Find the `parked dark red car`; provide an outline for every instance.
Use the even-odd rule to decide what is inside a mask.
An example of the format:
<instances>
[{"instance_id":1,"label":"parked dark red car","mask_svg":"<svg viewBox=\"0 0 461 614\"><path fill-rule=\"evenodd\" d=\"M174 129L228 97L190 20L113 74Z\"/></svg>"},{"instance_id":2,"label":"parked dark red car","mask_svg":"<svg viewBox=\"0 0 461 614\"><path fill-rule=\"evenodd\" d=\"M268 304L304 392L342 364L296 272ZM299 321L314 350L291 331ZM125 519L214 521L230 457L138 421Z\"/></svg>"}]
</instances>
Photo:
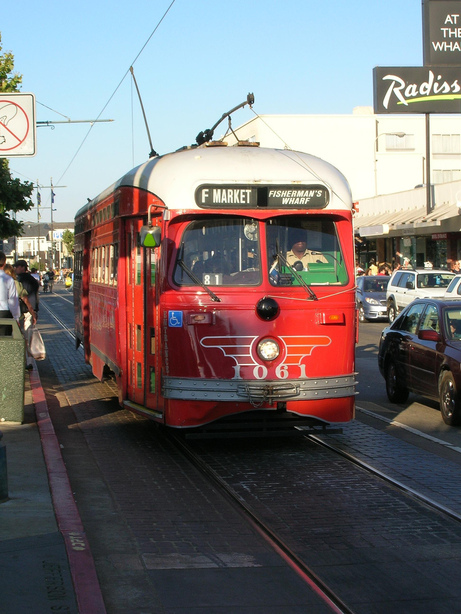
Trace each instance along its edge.
<instances>
[{"instance_id":1,"label":"parked dark red car","mask_svg":"<svg viewBox=\"0 0 461 614\"><path fill-rule=\"evenodd\" d=\"M378 358L379 368L386 382L386 389L389 400L394 403L404 403L411 392L439 401L443 420L447 424L452 426L461 424L461 373L460 369L461 355L461 302L456 300L448 301L441 299L417 299L405 308L393 324L383 330L380 341Z\"/></svg>"}]
</instances>

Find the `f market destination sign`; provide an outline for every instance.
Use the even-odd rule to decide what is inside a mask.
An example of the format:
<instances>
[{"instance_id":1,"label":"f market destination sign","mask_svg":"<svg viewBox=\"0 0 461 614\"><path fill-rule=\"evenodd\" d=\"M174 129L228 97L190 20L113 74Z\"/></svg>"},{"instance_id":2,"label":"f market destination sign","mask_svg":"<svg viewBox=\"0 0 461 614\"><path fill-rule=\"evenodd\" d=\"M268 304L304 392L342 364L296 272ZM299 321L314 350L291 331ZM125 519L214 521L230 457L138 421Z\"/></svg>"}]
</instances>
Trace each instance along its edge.
<instances>
[{"instance_id":1,"label":"f market destination sign","mask_svg":"<svg viewBox=\"0 0 461 614\"><path fill-rule=\"evenodd\" d=\"M422 67L376 67L373 72L374 94L374 113L379 114L395 113L402 114L409 113L413 114L446 113L461 113L461 67L439 66L426 66Z\"/></svg>"}]
</instances>

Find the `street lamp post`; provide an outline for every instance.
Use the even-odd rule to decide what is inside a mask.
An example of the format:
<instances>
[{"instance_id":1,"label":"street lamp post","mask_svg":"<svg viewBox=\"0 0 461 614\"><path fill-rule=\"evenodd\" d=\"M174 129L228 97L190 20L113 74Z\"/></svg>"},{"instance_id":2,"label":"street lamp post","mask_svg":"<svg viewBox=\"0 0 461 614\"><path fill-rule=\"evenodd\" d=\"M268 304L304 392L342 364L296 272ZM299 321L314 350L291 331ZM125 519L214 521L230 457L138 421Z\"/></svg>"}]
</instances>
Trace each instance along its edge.
<instances>
[{"instance_id":1,"label":"street lamp post","mask_svg":"<svg viewBox=\"0 0 461 614\"><path fill-rule=\"evenodd\" d=\"M430 136L430 114L426 112L425 117L426 139L426 212L428 216L432 210L433 202L432 204L431 183L431 159Z\"/></svg>"},{"instance_id":2,"label":"street lamp post","mask_svg":"<svg viewBox=\"0 0 461 614\"><path fill-rule=\"evenodd\" d=\"M393 136L397 136L398 138L402 138L406 136L406 132L384 132L377 135L374 140L374 166L375 188L375 196L379 195L378 194L377 166L378 141L381 136L386 135Z\"/></svg>"}]
</instances>

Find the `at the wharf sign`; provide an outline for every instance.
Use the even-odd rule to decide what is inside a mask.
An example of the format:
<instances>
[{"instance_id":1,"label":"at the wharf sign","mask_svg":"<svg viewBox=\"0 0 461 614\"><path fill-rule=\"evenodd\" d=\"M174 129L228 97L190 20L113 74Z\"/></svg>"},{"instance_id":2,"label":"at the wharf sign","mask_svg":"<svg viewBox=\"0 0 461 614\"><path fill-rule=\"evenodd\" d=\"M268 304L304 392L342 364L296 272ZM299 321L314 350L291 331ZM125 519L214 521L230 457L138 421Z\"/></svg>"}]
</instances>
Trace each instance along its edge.
<instances>
[{"instance_id":1,"label":"at the wharf sign","mask_svg":"<svg viewBox=\"0 0 461 614\"><path fill-rule=\"evenodd\" d=\"M461 113L461 67L424 66L426 67L378 67L373 70L374 90L374 110L376 114L397 113L410 113L414 114L423 113Z\"/></svg>"},{"instance_id":2,"label":"at the wharf sign","mask_svg":"<svg viewBox=\"0 0 461 614\"><path fill-rule=\"evenodd\" d=\"M461 65L461 0L423 0L423 41L424 65Z\"/></svg>"}]
</instances>

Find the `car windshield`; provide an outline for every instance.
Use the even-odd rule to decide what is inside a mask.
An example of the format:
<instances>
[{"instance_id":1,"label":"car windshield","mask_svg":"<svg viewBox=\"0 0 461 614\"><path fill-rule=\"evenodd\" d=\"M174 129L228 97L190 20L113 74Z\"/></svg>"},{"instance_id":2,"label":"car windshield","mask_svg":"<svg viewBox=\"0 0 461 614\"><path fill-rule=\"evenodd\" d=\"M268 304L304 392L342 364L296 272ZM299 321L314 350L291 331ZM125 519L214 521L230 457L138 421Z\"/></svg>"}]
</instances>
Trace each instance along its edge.
<instances>
[{"instance_id":1,"label":"car windshield","mask_svg":"<svg viewBox=\"0 0 461 614\"><path fill-rule=\"evenodd\" d=\"M447 288L452 280L454 275L447 273L425 273L423 274L419 274L417 278L417 284L418 288Z\"/></svg>"},{"instance_id":2,"label":"car windshield","mask_svg":"<svg viewBox=\"0 0 461 614\"><path fill-rule=\"evenodd\" d=\"M388 286L389 278L385 276L380 277L382 278L364 278L363 285L363 289L365 293L374 292L386 292L387 286Z\"/></svg>"},{"instance_id":3,"label":"car windshield","mask_svg":"<svg viewBox=\"0 0 461 614\"><path fill-rule=\"evenodd\" d=\"M310 219L303 215L284 215L263 221L237 216L212 216L193 221L186 225L181 236L174 273L174 281L177 285L190 286L201 284L208 286L255 286L262 284L263 274L273 286L294 286L344 284L348 283L348 276L334 221L330 217L320 216Z\"/></svg>"}]
</instances>

